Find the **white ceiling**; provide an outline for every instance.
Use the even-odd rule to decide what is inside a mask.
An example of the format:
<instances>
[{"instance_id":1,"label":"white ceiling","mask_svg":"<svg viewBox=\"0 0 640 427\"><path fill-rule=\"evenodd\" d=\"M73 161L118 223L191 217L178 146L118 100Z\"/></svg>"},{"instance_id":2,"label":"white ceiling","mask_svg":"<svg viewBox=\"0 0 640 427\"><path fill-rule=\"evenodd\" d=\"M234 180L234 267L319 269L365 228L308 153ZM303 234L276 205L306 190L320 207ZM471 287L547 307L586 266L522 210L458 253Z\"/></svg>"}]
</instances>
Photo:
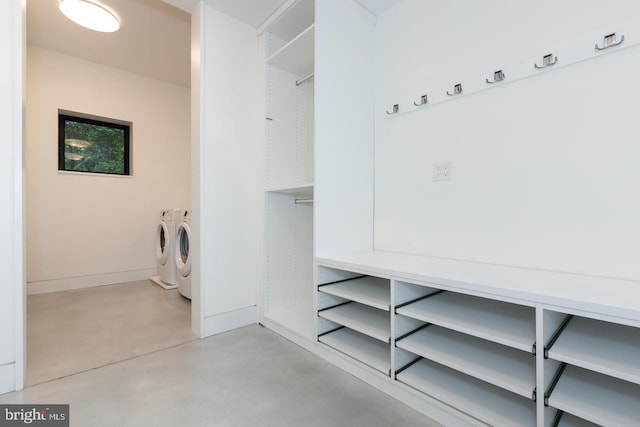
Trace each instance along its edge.
<instances>
[{"instance_id":1,"label":"white ceiling","mask_svg":"<svg viewBox=\"0 0 640 427\"><path fill-rule=\"evenodd\" d=\"M27 43L110 66L188 87L190 80L190 13L198 0L93 0L107 6L118 14L121 22L121 29L114 33L99 33L84 28L68 20L58 9L58 0L27 0ZM207 4L239 20L257 28L286 0L204 0ZM377 15L402 0L355 0Z\"/></svg>"},{"instance_id":2,"label":"white ceiling","mask_svg":"<svg viewBox=\"0 0 640 427\"><path fill-rule=\"evenodd\" d=\"M121 22L121 29L114 33L100 33L86 29L67 19L58 9L58 0L27 0L27 44L43 47L110 66L188 87L190 83L190 15L159 0L102 0L101 3L107 6L117 14Z\"/></svg>"}]
</instances>

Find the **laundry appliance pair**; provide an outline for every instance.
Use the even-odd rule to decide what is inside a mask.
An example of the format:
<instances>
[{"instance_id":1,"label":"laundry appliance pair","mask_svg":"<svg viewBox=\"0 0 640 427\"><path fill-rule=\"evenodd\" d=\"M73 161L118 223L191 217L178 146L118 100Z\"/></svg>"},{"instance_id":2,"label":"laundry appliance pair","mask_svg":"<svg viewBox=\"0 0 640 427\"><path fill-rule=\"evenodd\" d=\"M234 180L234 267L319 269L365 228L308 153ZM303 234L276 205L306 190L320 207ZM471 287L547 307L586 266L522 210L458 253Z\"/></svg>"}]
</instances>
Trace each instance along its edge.
<instances>
[{"instance_id":1,"label":"laundry appliance pair","mask_svg":"<svg viewBox=\"0 0 640 427\"><path fill-rule=\"evenodd\" d=\"M191 211L183 209L172 209L161 211L157 229L156 244L156 258L158 263L159 275L150 278L156 283L165 289L178 289L181 294L187 298L191 299L191 260L190 251L191 229Z\"/></svg>"}]
</instances>

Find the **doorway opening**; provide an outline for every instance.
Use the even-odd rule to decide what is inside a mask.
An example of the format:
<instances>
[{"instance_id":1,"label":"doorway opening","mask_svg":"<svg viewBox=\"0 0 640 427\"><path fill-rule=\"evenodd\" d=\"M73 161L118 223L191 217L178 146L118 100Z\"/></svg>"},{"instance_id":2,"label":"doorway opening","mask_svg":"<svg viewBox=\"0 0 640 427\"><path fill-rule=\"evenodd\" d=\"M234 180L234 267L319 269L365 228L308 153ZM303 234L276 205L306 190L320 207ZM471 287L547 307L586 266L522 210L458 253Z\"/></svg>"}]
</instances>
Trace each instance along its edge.
<instances>
[{"instance_id":1,"label":"doorway opening","mask_svg":"<svg viewBox=\"0 0 640 427\"><path fill-rule=\"evenodd\" d=\"M158 215L162 209L190 209L191 199L190 146L190 15L159 0L109 0L105 3L118 14L122 25L116 33L96 33L70 21L58 10L58 1L27 0L27 61L25 125L26 177L26 261L27 285L26 386L72 374L193 340L190 303L175 290L163 290L148 279L157 273L154 244ZM86 174L59 170L57 117L60 110L118 119L131 123L129 175Z\"/></svg>"}]
</instances>

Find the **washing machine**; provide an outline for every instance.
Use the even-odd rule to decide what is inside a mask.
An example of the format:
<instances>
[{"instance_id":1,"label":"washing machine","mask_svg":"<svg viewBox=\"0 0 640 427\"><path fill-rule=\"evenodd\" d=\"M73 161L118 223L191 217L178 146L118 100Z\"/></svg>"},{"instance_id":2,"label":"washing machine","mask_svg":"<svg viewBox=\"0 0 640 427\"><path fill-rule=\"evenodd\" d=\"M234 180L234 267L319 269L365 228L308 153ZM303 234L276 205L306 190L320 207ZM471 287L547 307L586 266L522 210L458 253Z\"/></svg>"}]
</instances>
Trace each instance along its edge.
<instances>
[{"instance_id":1,"label":"washing machine","mask_svg":"<svg viewBox=\"0 0 640 427\"><path fill-rule=\"evenodd\" d=\"M172 256L175 251L175 242L177 226L180 218L181 209L170 209L161 211L158 224L156 238L156 257L158 265L159 276L155 276L150 279L166 289L173 289L177 287L177 271L175 261Z\"/></svg>"},{"instance_id":2,"label":"washing machine","mask_svg":"<svg viewBox=\"0 0 640 427\"><path fill-rule=\"evenodd\" d=\"M192 234L191 229L191 211L187 210L181 210L177 227L175 247L175 262L177 273L177 283L179 292L186 298L191 299L191 281L192 257L190 251L190 242Z\"/></svg>"}]
</instances>

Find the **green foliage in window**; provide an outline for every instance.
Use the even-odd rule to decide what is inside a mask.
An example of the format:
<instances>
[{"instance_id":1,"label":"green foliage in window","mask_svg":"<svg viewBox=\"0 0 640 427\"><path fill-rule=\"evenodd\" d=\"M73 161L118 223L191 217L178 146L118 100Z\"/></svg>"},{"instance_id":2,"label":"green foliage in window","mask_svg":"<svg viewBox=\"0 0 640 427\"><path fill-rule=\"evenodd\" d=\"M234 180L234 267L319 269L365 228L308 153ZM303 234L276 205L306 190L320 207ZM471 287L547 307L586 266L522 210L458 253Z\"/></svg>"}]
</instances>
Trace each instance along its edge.
<instances>
[{"instance_id":1,"label":"green foliage in window","mask_svg":"<svg viewBox=\"0 0 640 427\"><path fill-rule=\"evenodd\" d=\"M64 147L60 147L63 152L59 162L59 169L70 171L104 173L125 175L129 174L128 165L128 127L121 125L114 125L97 121L68 117L61 117L64 135L63 141Z\"/></svg>"}]
</instances>

